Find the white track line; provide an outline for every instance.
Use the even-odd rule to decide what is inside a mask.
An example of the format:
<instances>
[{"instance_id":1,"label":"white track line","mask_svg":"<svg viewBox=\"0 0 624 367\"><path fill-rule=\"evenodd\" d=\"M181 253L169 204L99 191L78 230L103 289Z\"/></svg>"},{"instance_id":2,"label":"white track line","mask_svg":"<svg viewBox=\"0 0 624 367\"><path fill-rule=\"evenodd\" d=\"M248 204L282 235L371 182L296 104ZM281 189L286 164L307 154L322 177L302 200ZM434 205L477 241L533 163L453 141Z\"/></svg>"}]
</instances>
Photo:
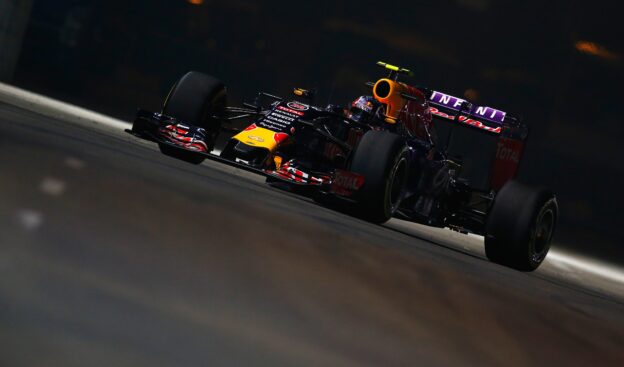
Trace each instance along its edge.
<instances>
[{"instance_id":1,"label":"white track line","mask_svg":"<svg viewBox=\"0 0 624 367\"><path fill-rule=\"evenodd\" d=\"M583 284L590 288L601 289L624 296L624 268L616 265L579 254L559 250L555 244L540 267L538 271L544 274L549 274ZM463 250L480 257L485 257L483 236L473 234L463 235L445 228L445 229L429 227L397 219L391 219L385 226L397 229L432 242Z\"/></svg>"},{"instance_id":2,"label":"white track line","mask_svg":"<svg viewBox=\"0 0 624 367\"><path fill-rule=\"evenodd\" d=\"M43 222L43 215L39 212L35 210L29 209L20 209L17 213L17 218L19 222L25 229L29 231L33 231L40 227Z\"/></svg>"},{"instance_id":3,"label":"white track line","mask_svg":"<svg viewBox=\"0 0 624 367\"><path fill-rule=\"evenodd\" d=\"M0 83L0 101L51 117L83 125L98 125L118 130L122 130L131 127L129 123L89 110L15 87L4 83ZM605 278L624 285L624 269L589 258L577 255L552 250L547 257L547 262L573 268ZM29 226L36 227L39 220L33 220L34 216L29 212L24 212L28 215L23 216L29 224Z\"/></svg>"},{"instance_id":4,"label":"white track line","mask_svg":"<svg viewBox=\"0 0 624 367\"><path fill-rule=\"evenodd\" d=\"M83 125L98 125L118 130L122 130L130 127L129 123L86 109L31 92L6 84L0 82L0 101L53 118L67 121Z\"/></svg>"},{"instance_id":5,"label":"white track line","mask_svg":"<svg viewBox=\"0 0 624 367\"><path fill-rule=\"evenodd\" d=\"M624 285L624 268L602 261L582 255L553 248L548 252L547 256L542 265L552 265L561 268L571 270L578 274L582 273L595 275L604 279ZM480 239L481 243L485 240L481 236L470 234L469 236ZM553 246L558 247L555 243Z\"/></svg>"},{"instance_id":6,"label":"white track line","mask_svg":"<svg viewBox=\"0 0 624 367\"><path fill-rule=\"evenodd\" d=\"M44 193L51 196L61 196L65 191L67 186L65 182L57 178L51 177L45 177L42 181L40 185L40 190Z\"/></svg>"},{"instance_id":7,"label":"white track line","mask_svg":"<svg viewBox=\"0 0 624 367\"><path fill-rule=\"evenodd\" d=\"M86 165L84 161L74 157L68 156L64 161L65 165L70 168L77 170L83 169Z\"/></svg>"},{"instance_id":8,"label":"white track line","mask_svg":"<svg viewBox=\"0 0 624 367\"><path fill-rule=\"evenodd\" d=\"M545 260L553 263L557 263L589 273L624 285L624 269L615 266L610 264L606 263L580 255L557 251L550 251Z\"/></svg>"},{"instance_id":9,"label":"white track line","mask_svg":"<svg viewBox=\"0 0 624 367\"><path fill-rule=\"evenodd\" d=\"M624 285L624 268L598 260L579 254L559 250L555 248L549 251L543 265L547 266L552 265L559 268L570 270L578 274L584 273L588 273L619 284ZM468 236L483 241L483 237L471 234Z\"/></svg>"}]
</instances>

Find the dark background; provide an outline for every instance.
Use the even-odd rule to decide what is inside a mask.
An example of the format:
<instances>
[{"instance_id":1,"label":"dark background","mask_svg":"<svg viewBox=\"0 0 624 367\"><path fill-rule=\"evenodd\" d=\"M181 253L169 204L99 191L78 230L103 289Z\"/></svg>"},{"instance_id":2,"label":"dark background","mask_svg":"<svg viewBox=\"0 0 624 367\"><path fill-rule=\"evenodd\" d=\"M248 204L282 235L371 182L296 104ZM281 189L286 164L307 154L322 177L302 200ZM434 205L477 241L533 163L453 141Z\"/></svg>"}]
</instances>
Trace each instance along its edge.
<instances>
[{"instance_id":1,"label":"dark background","mask_svg":"<svg viewBox=\"0 0 624 367\"><path fill-rule=\"evenodd\" d=\"M622 7L619 1L455 0L388 2L205 0L139 0L35 1L13 84L130 121L137 106L157 111L171 84L184 72L193 69L213 74L227 83L232 103L251 98L258 89L284 96L294 85L319 89L319 102L344 103L367 91L363 83L382 75L373 63L382 60L410 68L415 72L414 84L424 85L523 116L532 131L520 176L523 181L552 187L559 196L561 219L556 241L559 246L624 263L622 196L624 177L621 110L624 54L620 35Z\"/></svg>"}]
</instances>

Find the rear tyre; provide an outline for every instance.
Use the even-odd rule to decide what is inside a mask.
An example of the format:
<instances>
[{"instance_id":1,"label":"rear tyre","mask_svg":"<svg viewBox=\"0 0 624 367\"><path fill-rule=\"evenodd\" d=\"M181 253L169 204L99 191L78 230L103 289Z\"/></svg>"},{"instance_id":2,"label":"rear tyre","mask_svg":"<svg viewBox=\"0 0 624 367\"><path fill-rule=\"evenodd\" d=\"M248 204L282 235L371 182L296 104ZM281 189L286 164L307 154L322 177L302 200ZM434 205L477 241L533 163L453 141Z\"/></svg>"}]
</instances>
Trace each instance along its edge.
<instances>
[{"instance_id":1,"label":"rear tyre","mask_svg":"<svg viewBox=\"0 0 624 367\"><path fill-rule=\"evenodd\" d=\"M350 170L365 176L364 184L355 197L356 201L355 214L369 221L376 223L383 223L390 219L399 206L403 197L403 192L407 177L407 148L403 139L399 135L385 131L371 131L365 133L353 154L350 166Z\"/></svg>"},{"instance_id":2,"label":"rear tyre","mask_svg":"<svg viewBox=\"0 0 624 367\"><path fill-rule=\"evenodd\" d=\"M220 130L220 120L217 116L222 116L226 103L226 89L224 84L216 78L199 72L191 71L181 77L171 89L163 105L162 113L175 118L181 122L205 129L208 137L207 145L209 152L213 148L217 136ZM201 163L204 159L201 155L166 145L160 143L159 148L163 154L195 164Z\"/></svg>"},{"instance_id":3,"label":"rear tyre","mask_svg":"<svg viewBox=\"0 0 624 367\"><path fill-rule=\"evenodd\" d=\"M493 262L522 271L532 271L538 268L545 258L550 248L558 216L558 206L555 195L546 189L538 189L530 187L515 181L509 181L497 194L487 220L486 226L485 247L486 256Z\"/></svg>"}]
</instances>

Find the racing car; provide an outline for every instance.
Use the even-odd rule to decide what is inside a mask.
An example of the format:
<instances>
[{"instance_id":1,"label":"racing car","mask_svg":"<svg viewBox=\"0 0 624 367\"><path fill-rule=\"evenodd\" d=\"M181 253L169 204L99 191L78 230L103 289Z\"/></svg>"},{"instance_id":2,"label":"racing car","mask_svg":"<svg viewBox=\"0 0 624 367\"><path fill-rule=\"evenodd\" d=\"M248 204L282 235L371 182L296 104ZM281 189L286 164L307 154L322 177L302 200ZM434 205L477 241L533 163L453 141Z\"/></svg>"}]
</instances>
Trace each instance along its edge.
<instances>
[{"instance_id":1,"label":"racing car","mask_svg":"<svg viewBox=\"0 0 624 367\"><path fill-rule=\"evenodd\" d=\"M292 98L284 98L260 91L253 102L228 107L226 86L215 77L195 71L188 72L173 85L160 112L138 111L130 133L157 143L163 154L195 164L208 159L266 176L269 183L309 195L322 204L335 207L374 223L382 223L394 217L436 227L446 227L464 233L484 235L486 257L493 262L523 271L533 271L543 262L550 248L558 216L556 195L547 189L530 187L515 180L528 135L528 127L521 120L495 108L479 106L457 97L421 86L410 85L400 80L413 74L410 70L382 62L377 62L388 73L376 81L367 83L370 93L358 96L350 105L314 106L314 91L294 87ZM213 151L220 134L230 134L219 155ZM231 121L241 121L246 128L232 129Z\"/></svg>"}]
</instances>

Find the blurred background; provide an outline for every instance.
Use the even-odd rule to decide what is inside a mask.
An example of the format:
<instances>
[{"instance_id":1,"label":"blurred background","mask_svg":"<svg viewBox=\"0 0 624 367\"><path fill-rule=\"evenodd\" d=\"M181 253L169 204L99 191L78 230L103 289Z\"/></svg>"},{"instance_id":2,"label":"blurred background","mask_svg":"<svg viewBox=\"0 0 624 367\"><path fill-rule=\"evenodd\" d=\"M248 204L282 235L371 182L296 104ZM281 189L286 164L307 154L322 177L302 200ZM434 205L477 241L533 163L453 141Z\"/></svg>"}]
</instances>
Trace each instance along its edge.
<instances>
[{"instance_id":1,"label":"blurred background","mask_svg":"<svg viewBox=\"0 0 624 367\"><path fill-rule=\"evenodd\" d=\"M0 80L129 121L138 106L157 111L171 84L188 69L216 75L228 85L231 103L252 99L258 89L285 96L295 86L319 89L319 102L346 103L358 95L368 93L364 83L382 75L374 62L381 60L407 67L416 72L412 82L523 116L532 131L520 176L523 181L552 187L559 196L561 216L557 245L624 264L623 207L624 165L621 161L624 147L620 140L624 132L621 113L624 54L619 22L624 6L616 0L576 1L447 0L402 2L396 7L373 1L341 2L325 0L306 1L198 0L0 0Z\"/></svg>"}]
</instances>

